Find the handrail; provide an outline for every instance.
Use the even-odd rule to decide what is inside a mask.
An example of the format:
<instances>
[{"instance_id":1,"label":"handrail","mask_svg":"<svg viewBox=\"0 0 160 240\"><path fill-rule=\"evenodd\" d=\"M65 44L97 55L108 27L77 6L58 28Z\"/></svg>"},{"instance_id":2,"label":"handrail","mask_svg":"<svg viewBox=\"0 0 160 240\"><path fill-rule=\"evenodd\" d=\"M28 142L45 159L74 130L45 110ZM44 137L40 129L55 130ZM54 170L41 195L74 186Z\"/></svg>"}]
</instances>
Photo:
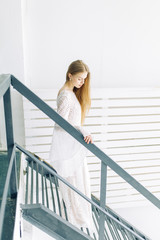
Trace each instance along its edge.
<instances>
[{"instance_id":1,"label":"handrail","mask_svg":"<svg viewBox=\"0 0 160 240\"><path fill-rule=\"evenodd\" d=\"M35 94L19 81L13 76L11 74L11 83L15 89L30 101L44 113L51 119L57 123L60 126L67 132L83 145L97 157L107 166L108 166L121 177L140 193L147 199L160 209L160 200L156 197L142 185L134 178L129 174L121 167L108 156L94 144L87 144L83 139L82 134L64 119L55 111Z\"/></svg>"}]
</instances>

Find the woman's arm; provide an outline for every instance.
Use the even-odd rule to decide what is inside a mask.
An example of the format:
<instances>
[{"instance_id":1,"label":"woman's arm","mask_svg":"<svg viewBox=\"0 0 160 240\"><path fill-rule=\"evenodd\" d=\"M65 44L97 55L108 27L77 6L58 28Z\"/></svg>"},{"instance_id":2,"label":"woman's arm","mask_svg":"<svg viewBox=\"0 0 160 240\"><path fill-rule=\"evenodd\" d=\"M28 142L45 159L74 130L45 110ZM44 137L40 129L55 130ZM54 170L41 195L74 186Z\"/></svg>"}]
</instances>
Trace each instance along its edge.
<instances>
[{"instance_id":1,"label":"woman's arm","mask_svg":"<svg viewBox=\"0 0 160 240\"><path fill-rule=\"evenodd\" d=\"M93 140L91 135L89 131L88 131L82 127L77 126L76 129L80 131L84 137L85 143L86 141L88 145L90 142L93 143Z\"/></svg>"},{"instance_id":2,"label":"woman's arm","mask_svg":"<svg viewBox=\"0 0 160 240\"><path fill-rule=\"evenodd\" d=\"M67 97L68 96L62 96L64 97L60 97L57 102L57 113L66 120L68 121L69 112L70 108L69 101Z\"/></svg>"},{"instance_id":3,"label":"woman's arm","mask_svg":"<svg viewBox=\"0 0 160 240\"><path fill-rule=\"evenodd\" d=\"M69 122L68 117L69 117L70 107L70 102L68 97L64 95L62 96L58 99L57 106L57 113L67 121ZM80 126L74 126L73 124L73 128L74 127L81 132L84 137L85 142L89 143L90 142L92 143L93 142L91 134L87 130Z\"/></svg>"}]
</instances>

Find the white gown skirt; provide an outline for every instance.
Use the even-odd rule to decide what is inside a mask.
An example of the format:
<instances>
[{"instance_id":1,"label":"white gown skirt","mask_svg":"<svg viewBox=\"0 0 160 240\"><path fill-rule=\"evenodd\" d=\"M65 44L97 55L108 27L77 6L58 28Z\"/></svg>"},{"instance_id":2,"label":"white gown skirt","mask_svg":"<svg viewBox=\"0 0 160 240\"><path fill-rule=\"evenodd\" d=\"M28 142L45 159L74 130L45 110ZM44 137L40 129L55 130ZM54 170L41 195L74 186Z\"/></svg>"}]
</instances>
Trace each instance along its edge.
<instances>
[{"instance_id":1,"label":"white gown skirt","mask_svg":"<svg viewBox=\"0 0 160 240\"><path fill-rule=\"evenodd\" d=\"M91 199L90 182L89 175L87 167L86 156L88 150L75 139L70 135L62 129L58 128L54 128L52 143L50 154L50 163L56 170L58 174L75 187L85 195ZM67 186L63 182L59 181L59 185L61 194L66 206L68 218L70 223L71 223L79 228L83 227L84 228L89 228L92 233L93 226L92 213L91 208L91 204Z\"/></svg>"}]
</instances>

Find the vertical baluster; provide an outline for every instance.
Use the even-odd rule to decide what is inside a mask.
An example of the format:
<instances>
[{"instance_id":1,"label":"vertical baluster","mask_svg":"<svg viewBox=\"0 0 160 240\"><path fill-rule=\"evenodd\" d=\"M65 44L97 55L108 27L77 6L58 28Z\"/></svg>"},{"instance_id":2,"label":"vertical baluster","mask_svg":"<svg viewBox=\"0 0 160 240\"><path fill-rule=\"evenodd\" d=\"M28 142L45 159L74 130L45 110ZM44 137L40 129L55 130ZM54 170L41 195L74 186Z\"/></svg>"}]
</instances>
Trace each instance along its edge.
<instances>
[{"instance_id":1,"label":"vertical baluster","mask_svg":"<svg viewBox=\"0 0 160 240\"><path fill-rule=\"evenodd\" d=\"M104 230L105 238L106 240L110 240L110 238L107 230L105 225L107 224L105 224L106 222L107 217L105 215L105 221L104 225L105 229ZM98 211L99 213L99 210Z\"/></svg>"},{"instance_id":2,"label":"vertical baluster","mask_svg":"<svg viewBox=\"0 0 160 240\"><path fill-rule=\"evenodd\" d=\"M55 182L55 186L57 198L59 210L59 215L62 216L61 208L60 203L59 195L58 190L58 181L56 177L54 175Z\"/></svg>"},{"instance_id":3,"label":"vertical baluster","mask_svg":"<svg viewBox=\"0 0 160 240\"><path fill-rule=\"evenodd\" d=\"M106 203L106 184L107 172L107 168L106 164L103 163L103 161L101 161L101 177L100 194L100 206L104 209L105 209ZM99 224L99 238L100 240L104 240L104 236L105 220L105 215L101 212L100 211Z\"/></svg>"},{"instance_id":4,"label":"vertical baluster","mask_svg":"<svg viewBox=\"0 0 160 240\"><path fill-rule=\"evenodd\" d=\"M98 228L99 224L98 226L99 218L99 210L97 209L93 206L93 209L95 218L94 222L96 220L95 224L97 232L98 232ZM105 240L110 240L109 236L105 227Z\"/></svg>"},{"instance_id":5,"label":"vertical baluster","mask_svg":"<svg viewBox=\"0 0 160 240\"><path fill-rule=\"evenodd\" d=\"M108 226L108 228L113 239L113 240L117 240L116 236L115 235L111 226L110 220L106 217L106 222Z\"/></svg>"},{"instance_id":6,"label":"vertical baluster","mask_svg":"<svg viewBox=\"0 0 160 240\"><path fill-rule=\"evenodd\" d=\"M66 206L64 200L62 201L65 215L66 220L68 221L68 218Z\"/></svg>"},{"instance_id":7,"label":"vertical baluster","mask_svg":"<svg viewBox=\"0 0 160 240\"><path fill-rule=\"evenodd\" d=\"M132 234L129 234L127 230L123 227L118 224L119 229L121 233L121 235L122 235L124 240L129 240L127 239L131 240L135 240L135 238L130 235ZM123 223L123 222L119 217L118 219L119 221Z\"/></svg>"},{"instance_id":8,"label":"vertical baluster","mask_svg":"<svg viewBox=\"0 0 160 240\"><path fill-rule=\"evenodd\" d=\"M46 200L47 208L49 208L49 204L48 195L47 183L46 174L45 176L45 188L46 196Z\"/></svg>"},{"instance_id":9,"label":"vertical baluster","mask_svg":"<svg viewBox=\"0 0 160 240\"><path fill-rule=\"evenodd\" d=\"M125 231L126 235L129 240L136 240L137 238L136 237L131 234L133 233L131 233L126 230Z\"/></svg>"},{"instance_id":10,"label":"vertical baluster","mask_svg":"<svg viewBox=\"0 0 160 240\"><path fill-rule=\"evenodd\" d=\"M98 233L98 222L97 211L95 207L96 206L92 206L93 217L93 221L96 229Z\"/></svg>"},{"instance_id":11,"label":"vertical baluster","mask_svg":"<svg viewBox=\"0 0 160 240\"><path fill-rule=\"evenodd\" d=\"M38 163L36 163L36 203L39 203L39 187L38 174Z\"/></svg>"},{"instance_id":12,"label":"vertical baluster","mask_svg":"<svg viewBox=\"0 0 160 240\"><path fill-rule=\"evenodd\" d=\"M120 232L123 238L123 240L128 240L128 236L127 238L126 235L124 227L120 226L122 225L116 224L118 229L119 229ZM120 218L117 219L121 222L122 222ZM133 239L132 238L132 240L133 240Z\"/></svg>"},{"instance_id":13,"label":"vertical baluster","mask_svg":"<svg viewBox=\"0 0 160 240\"><path fill-rule=\"evenodd\" d=\"M123 240L128 240L128 238L126 237L124 229L120 226L121 236L122 234Z\"/></svg>"},{"instance_id":14,"label":"vertical baluster","mask_svg":"<svg viewBox=\"0 0 160 240\"><path fill-rule=\"evenodd\" d=\"M112 225L114 232L118 240L121 240L121 238L117 229L118 228L115 222L111 219L110 220L110 221Z\"/></svg>"},{"instance_id":15,"label":"vertical baluster","mask_svg":"<svg viewBox=\"0 0 160 240\"><path fill-rule=\"evenodd\" d=\"M105 238L106 240L110 240L108 233L105 227Z\"/></svg>"},{"instance_id":16,"label":"vertical baluster","mask_svg":"<svg viewBox=\"0 0 160 240\"><path fill-rule=\"evenodd\" d=\"M34 185L33 180L34 180L33 177L33 161L31 161L31 196L30 203L33 204L33 183Z\"/></svg>"},{"instance_id":17,"label":"vertical baluster","mask_svg":"<svg viewBox=\"0 0 160 240\"><path fill-rule=\"evenodd\" d=\"M95 233L93 233L93 236L94 240L97 240Z\"/></svg>"},{"instance_id":18,"label":"vertical baluster","mask_svg":"<svg viewBox=\"0 0 160 240\"><path fill-rule=\"evenodd\" d=\"M25 200L25 204L28 204L28 187L29 173L29 163L27 160L26 174L26 187Z\"/></svg>"},{"instance_id":19,"label":"vertical baluster","mask_svg":"<svg viewBox=\"0 0 160 240\"><path fill-rule=\"evenodd\" d=\"M52 198L53 209L55 213L56 211L55 205L54 194L53 190L52 179L51 174L49 174L50 184L50 186Z\"/></svg>"},{"instance_id":20,"label":"vertical baluster","mask_svg":"<svg viewBox=\"0 0 160 240\"><path fill-rule=\"evenodd\" d=\"M90 233L88 228L86 228L87 233L90 237Z\"/></svg>"},{"instance_id":21,"label":"vertical baluster","mask_svg":"<svg viewBox=\"0 0 160 240\"><path fill-rule=\"evenodd\" d=\"M42 168L41 180L42 192L42 203L44 206L44 185L43 176L43 172L44 170L42 166Z\"/></svg>"}]
</instances>

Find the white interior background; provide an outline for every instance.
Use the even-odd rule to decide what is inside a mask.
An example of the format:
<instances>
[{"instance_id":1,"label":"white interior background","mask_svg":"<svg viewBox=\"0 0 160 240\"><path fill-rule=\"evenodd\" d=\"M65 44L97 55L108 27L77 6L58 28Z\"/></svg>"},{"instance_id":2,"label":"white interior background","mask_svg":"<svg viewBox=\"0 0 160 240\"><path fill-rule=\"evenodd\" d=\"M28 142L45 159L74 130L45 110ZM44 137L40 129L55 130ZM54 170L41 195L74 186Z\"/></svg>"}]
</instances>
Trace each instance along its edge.
<instances>
[{"instance_id":1,"label":"white interior background","mask_svg":"<svg viewBox=\"0 0 160 240\"><path fill-rule=\"evenodd\" d=\"M73 61L77 59L81 59L88 64L91 72L93 88L107 88L156 87L160 87L160 73L159 69L160 63L160 0L98 0L25 0L0 0L0 74L5 73L9 73L14 75L21 81L26 83L29 87L42 89L47 88L60 88L63 84L65 80L65 75L68 65ZM16 96L14 101L15 123L17 133L16 141L23 144L24 129L23 128L23 111L20 97ZM133 225L137 225L137 220L132 213L140 213L139 209L126 209L119 210L120 213L130 221ZM144 213L142 221L138 223L141 230L147 233L147 229L152 235L152 239L157 240L157 234L152 228L152 222L149 227L145 225L144 217L146 210L141 209ZM0 124L0 147L2 150L5 145L4 136L4 124ZM3 114L0 114L0 122L3 122ZM158 217L154 222L159 222ZM2 108L2 102L0 102L0 108ZM147 210L148 215L150 209Z\"/></svg>"},{"instance_id":2,"label":"white interior background","mask_svg":"<svg viewBox=\"0 0 160 240\"><path fill-rule=\"evenodd\" d=\"M66 1L62 0L57 1L53 0L28 0L23 2L23 11L25 59L25 78L27 83L33 88L40 88L61 87L65 80L65 74L68 66L73 60L80 59L84 60L90 68L92 76L92 87L160 87L160 73L159 69L160 63L160 32L159 28L160 20L160 2L157 0L120 0L83 0L79 1L71 0Z\"/></svg>"},{"instance_id":3,"label":"white interior background","mask_svg":"<svg viewBox=\"0 0 160 240\"><path fill-rule=\"evenodd\" d=\"M24 64L23 43L22 24L22 20L21 1L19 0L11 1L13 0L0 0L0 74L10 74L14 75L22 82L24 82ZM15 130L15 141L23 145L24 145L24 127L23 116L22 103L22 99L20 95L14 92L13 101L12 103L13 107L14 128ZM1 98L0 103L0 149L6 149L5 127L3 109L3 102Z\"/></svg>"}]
</instances>

